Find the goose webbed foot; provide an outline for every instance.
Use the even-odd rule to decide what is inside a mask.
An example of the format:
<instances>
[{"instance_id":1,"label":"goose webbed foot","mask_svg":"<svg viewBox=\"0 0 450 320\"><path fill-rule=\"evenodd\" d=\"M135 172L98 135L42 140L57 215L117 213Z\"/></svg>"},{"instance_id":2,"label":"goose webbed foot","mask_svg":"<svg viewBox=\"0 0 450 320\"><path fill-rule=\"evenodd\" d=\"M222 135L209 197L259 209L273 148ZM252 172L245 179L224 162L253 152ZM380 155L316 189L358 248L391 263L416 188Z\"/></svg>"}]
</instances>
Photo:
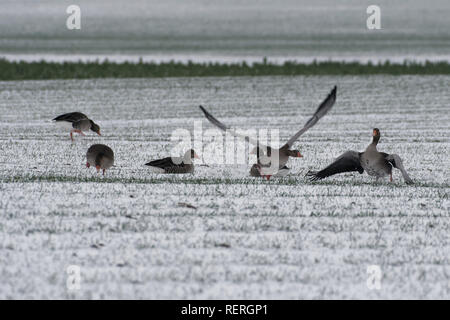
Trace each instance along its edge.
<instances>
[{"instance_id":1,"label":"goose webbed foot","mask_svg":"<svg viewBox=\"0 0 450 320\"><path fill-rule=\"evenodd\" d=\"M312 170L308 171L305 175L305 177L311 181L312 182L317 181L321 179L318 175L318 171L310 171Z\"/></svg>"}]
</instances>

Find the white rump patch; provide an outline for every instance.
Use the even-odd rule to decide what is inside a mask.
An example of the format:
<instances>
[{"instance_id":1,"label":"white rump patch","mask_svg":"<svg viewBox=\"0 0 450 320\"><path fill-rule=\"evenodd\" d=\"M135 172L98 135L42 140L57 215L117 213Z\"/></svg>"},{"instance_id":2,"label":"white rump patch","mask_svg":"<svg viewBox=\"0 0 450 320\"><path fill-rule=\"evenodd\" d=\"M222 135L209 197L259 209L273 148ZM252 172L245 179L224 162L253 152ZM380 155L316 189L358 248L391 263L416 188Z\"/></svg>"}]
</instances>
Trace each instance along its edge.
<instances>
[{"instance_id":1,"label":"white rump patch","mask_svg":"<svg viewBox=\"0 0 450 320\"><path fill-rule=\"evenodd\" d=\"M151 173L165 173L165 170L161 168L152 166L148 166L148 169L149 167Z\"/></svg>"}]
</instances>

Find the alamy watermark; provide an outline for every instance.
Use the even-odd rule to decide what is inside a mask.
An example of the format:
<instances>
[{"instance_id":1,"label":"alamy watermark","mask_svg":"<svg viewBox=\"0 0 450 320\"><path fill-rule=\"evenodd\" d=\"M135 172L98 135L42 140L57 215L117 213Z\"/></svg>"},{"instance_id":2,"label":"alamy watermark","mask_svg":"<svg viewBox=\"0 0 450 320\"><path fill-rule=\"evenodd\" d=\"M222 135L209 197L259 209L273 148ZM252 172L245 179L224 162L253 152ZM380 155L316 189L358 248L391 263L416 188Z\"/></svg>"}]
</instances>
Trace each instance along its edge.
<instances>
[{"instance_id":1,"label":"alamy watermark","mask_svg":"<svg viewBox=\"0 0 450 320\"><path fill-rule=\"evenodd\" d=\"M252 160L256 160L257 152L260 156L260 160L261 164L270 166L278 170L278 148L281 147L280 142L278 129L237 129L224 132L218 129L214 128L203 130L202 121L195 121L193 131L186 129L179 128L173 131L171 135L171 141L174 145L170 151L170 155L174 161L180 161L179 156L183 154L190 149L194 149L201 158L195 163L200 164L228 165L239 164L247 164ZM267 157L267 150L263 146L271 146L271 156ZM258 145L260 149L257 149L256 140Z\"/></svg>"},{"instance_id":2,"label":"alamy watermark","mask_svg":"<svg viewBox=\"0 0 450 320\"><path fill-rule=\"evenodd\" d=\"M81 8L77 5L71 5L67 7L66 12L69 16L66 21L66 25L67 29L72 30L80 30L81 28Z\"/></svg>"},{"instance_id":3,"label":"alamy watermark","mask_svg":"<svg viewBox=\"0 0 450 320\"><path fill-rule=\"evenodd\" d=\"M67 29L72 30L81 30L81 9L79 5L72 4L67 7L66 12L69 16L66 21L66 25ZM366 21L367 29L372 30L377 29L377 30L381 29L381 8L377 5L371 5L367 7L366 12L369 16Z\"/></svg>"},{"instance_id":4,"label":"alamy watermark","mask_svg":"<svg viewBox=\"0 0 450 320\"><path fill-rule=\"evenodd\" d=\"M367 29L372 30L377 29L381 29L381 10L379 6L375 5L371 5L367 7L366 12L366 13L370 15L367 19L366 22Z\"/></svg>"},{"instance_id":5,"label":"alamy watermark","mask_svg":"<svg viewBox=\"0 0 450 320\"><path fill-rule=\"evenodd\" d=\"M69 265L66 270L67 275L66 284L67 290L72 291L80 290L81 286L81 270L80 266L76 265Z\"/></svg>"},{"instance_id":6,"label":"alamy watermark","mask_svg":"<svg viewBox=\"0 0 450 320\"><path fill-rule=\"evenodd\" d=\"M381 288L381 282L382 274L381 269L379 265L370 265L368 266L367 267L367 273L368 277L366 281L366 284L369 290L380 290Z\"/></svg>"}]
</instances>

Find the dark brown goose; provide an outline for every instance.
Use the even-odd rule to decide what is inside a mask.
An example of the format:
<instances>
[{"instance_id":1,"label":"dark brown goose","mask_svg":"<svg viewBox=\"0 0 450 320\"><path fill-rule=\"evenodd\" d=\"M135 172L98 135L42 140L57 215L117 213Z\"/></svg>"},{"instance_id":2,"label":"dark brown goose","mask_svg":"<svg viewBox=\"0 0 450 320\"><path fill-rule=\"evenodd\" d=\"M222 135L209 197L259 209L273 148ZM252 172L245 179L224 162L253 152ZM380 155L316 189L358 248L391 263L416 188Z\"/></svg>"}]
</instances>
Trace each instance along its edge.
<instances>
[{"instance_id":1,"label":"dark brown goose","mask_svg":"<svg viewBox=\"0 0 450 320\"><path fill-rule=\"evenodd\" d=\"M100 136L100 127L86 116L86 115L80 112L73 112L71 113L67 113L59 116L53 119L53 121L61 123L66 123L71 127L70 137L73 142L73 133L75 132L85 136L84 132L91 130L95 132Z\"/></svg>"},{"instance_id":2,"label":"dark brown goose","mask_svg":"<svg viewBox=\"0 0 450 320\"><path fill-rule=\"evenodd\" d=\"M200 159L196 153L193 149L191 149L187 151L183 157L167 157L162 159L154 160L145 164L146 165L152 167L158 171L156 172L172 174L194 173L194 165L192 161L193 158Z\"/></svg>"},{"instance_id":3,"label":"dark brown goose","mask_svg":"<svg viewBox=\"0 0 450 320\"><path fill-rule=\"evenodd\" d=\"M109 147L105 145L101 144L95 144L88 148L86 155L87 161L86 165L88 169L91 166L95 166L98 173L102 168L104 176L106 169L109 169L114 163L114 154L113 150Z\"/></svg>"},{"instance_id":4,"label":"dark brown goose","mask_svg":"<svg viewBox=\"0 0 450 320\"><path fill-rule=\"evenodd\" d=\"M389 154L377 151L377 145L380 139L380 131L376 127L373 131L373 138L372 143L368 146L364 152L347 151L341 155L331 164L322 170L320 171L309 171L306 176L312 181L320 180L333 175L341 173L357 171L361 174L365 171L371 176L376 177L376 180L389 174L391 183L393 181L392 174L392 168L396 168L400 170L404 179L407 184L413 184L412 180L409 176L404 168L402 159L396 154Z\"/></svg>"},{"instance_id":5,"label":"dark brown goose","mask_svg":"<svg viewBox=\"0 0 450 320\"><path fill-rule=\"evenodd\" d=\"M298 150L290 150L296 140L304 133L318 122L333 106L336 100L337 87L335 86L318 108L311 118L305 123L304 127L288 140L281 148L277 149L262 144L257 140L245 135L241 135L212 116L204 107L200 106L200 108L209 121L220 129L229 133L235 136L240 137L256 146L253 152L257 154L258 163L256 164L262 167L270 167L272 170L263 176L270 178L270 176L275 174L282 168L288 169L286 165L290 157L303 157ZM256 175L257 166L252 167L249 174Z\"/></svg>"}]
</instances>

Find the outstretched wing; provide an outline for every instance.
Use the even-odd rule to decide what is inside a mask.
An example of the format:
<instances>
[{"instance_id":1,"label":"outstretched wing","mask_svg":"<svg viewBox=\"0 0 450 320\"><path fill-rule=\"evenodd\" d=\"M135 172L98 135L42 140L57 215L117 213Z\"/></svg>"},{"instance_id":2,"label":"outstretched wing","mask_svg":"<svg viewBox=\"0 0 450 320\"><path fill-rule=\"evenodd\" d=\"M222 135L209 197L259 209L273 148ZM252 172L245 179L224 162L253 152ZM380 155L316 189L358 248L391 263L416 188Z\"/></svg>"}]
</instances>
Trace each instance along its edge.
<instances>
[{"instance_id":1,"label":"outstretched wing","mask_svg":"<svg viewBox=\"0 0 450 320\"><path fill-rule=\"evenodd\" d=\"M399 169L401 172L404 179L407 184L414 184L413 180L411 179L406 171L403 166L403 162L399 155L395 154L392 154L382 153L387 161L392 164L393 167Z\"/></svg>"},{"instance_id":2,"label":"outstretched wing","mask_svg":"<svg viewBox=\"0 0 450 320\"><path fill-rule=\"evenodd\" d=\"M249 142L250 143L263 149L266 147L258 142L258 140L254 139L249 136L241 134L237 132L233 129L227 126L218 120L211 114L202 106L198 106L202 111L207 119L214 125L218 127L220 129L231 134L231 135L242 138Z\"/></svg>"},{"instance_id":3,"label":"outstretched wing","mask_svg":"<svg viewBox=\"0 0 450 320\"><path fill-rule=\"evenodd\" d=\"M302 129L298 131L295 135L291 137L287 143L282 148L288 148L292 147L293 143L304 133L309 129L315 125L319 120L322 117L331 109L334 104L336 100L337 87L335 86L326 98L320 105L314 114L306 123Z\"/></svg>"},{"instance_id":4,"label":"outstretched wing","mask_svg":"<svg viewBox=\"0 0 450 320\"><path fill-rule=\"evenodd\" d=\"M84 114L80 112L74 112L70 113L67 113L59 116L53 119L55 121L59 121L76 122L84 119L88 119L88 117Z\"/></svg>"},{"instance_id":5,"label":"outstretched wing","mask_svg":"<svg viewBox=\"0 0 450 320\"><path fill-rule=\"evenodd\" d=\"M347 151L341 155L332 163L321 171L310 171L305 175L312 181L320 180L333 175L346 172L358 171L361 175L364 171L360 163L360 153L355 151Z\"/></svg>"}]
</instances>

